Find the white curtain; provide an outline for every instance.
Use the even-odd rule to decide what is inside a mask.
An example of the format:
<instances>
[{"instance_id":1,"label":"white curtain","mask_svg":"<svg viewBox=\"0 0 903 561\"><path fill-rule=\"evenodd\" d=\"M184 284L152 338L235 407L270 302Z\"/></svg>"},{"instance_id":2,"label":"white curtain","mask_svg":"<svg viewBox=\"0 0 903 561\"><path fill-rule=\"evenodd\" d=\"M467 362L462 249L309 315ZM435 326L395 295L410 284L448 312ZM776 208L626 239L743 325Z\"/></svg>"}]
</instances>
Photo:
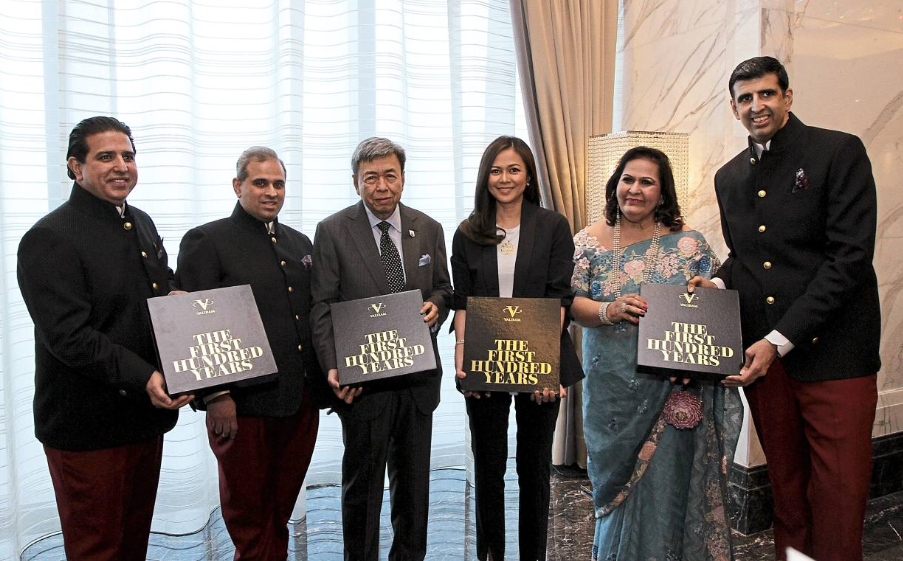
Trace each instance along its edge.
<instances>
[{"instance_id":1,"label":"white curtain","mask_svg":"<svg viewBox=\"0 0 903 561\"><path fill-rule=\"evenodd\" d=\"M358 141L372 135L388 136L409 151L404 201L443 222L449 246L455 226L471 211L476 170L483 148L500 133L527 136L519 100L508 0L216 0L198 1L178 0L3 0L0 4L0 414L0 559L13 559L31 542L60 528L43 450L34 437L32 412L34 357L32 324L19 295L15 274L17 242L34 222L67 199L71 184L65 174L64 158L69 130L81 119L95 114L115 115L133 128L138 154L139 182L129 201L153 216L174 264L180 239L189 227L228 215L235 201L230 182L240 151L257 143L275 148L288 166L288 190L280 220L312 236L319 220L358 200L350 180L350 156ZM157 532L188 533L202 528L218 502L215 463L207 447L202 415L184 409L177 428L166 436L163 469L153 527ZM441 404L434 418L433 467L464 464L464 408L451 380L453 342L445 334L441 343L447 373ZM323 417L308 484L337 483L342 449L340 428L335 416Z\"/></svg>"}]
</instances>

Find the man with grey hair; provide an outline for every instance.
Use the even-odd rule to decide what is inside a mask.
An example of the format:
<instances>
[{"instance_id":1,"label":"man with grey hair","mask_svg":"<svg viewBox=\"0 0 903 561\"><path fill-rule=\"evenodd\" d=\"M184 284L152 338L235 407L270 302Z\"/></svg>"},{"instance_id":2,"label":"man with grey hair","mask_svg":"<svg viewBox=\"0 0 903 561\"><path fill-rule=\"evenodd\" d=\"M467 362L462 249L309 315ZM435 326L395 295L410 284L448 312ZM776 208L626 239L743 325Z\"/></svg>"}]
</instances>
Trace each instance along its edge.
<instances>
[{"instance_id":1,"label":"man with grey hair","mask_svg":"<svg viewBox=\"0 0 903 561\"><path fill-rule=\"evenodd\" d=\"M317 386L323 379L311 343L309 317L312 244L307 236L279 222L278 215L284 203L286 183L285 166L272 149L252 146L239 157L232 185L238 201L231 216L187 231L181 242L176 279L179 288L192 291L248 284L252 289L278 369L278 375L267 382L236 383L199 397L196 406L207 411L208 441L219 463L219 483L223 520L236 548L236 559L285 559L288 546L287 524L305 477L318 431Z\"/></svg>"},{"instance_id":2,"label":"man with grey hair","mask_svg":"<svg viewBox=\"0 0 903 561\"><path fill-rule=\"evenodd\" d=\"M342 504L345 559L376 560L379 554L379 522L385 473L388 466L392 523L395 535L388 559L422 560L426 553L432 414L439 402L441 367L435 335L448 313L451 291L442 226L432 218L400 203L404 182L405 153L401 147L387 139L374 137L360 142L352 158L353 183L361 201L323 220L317 227L314 250L312 326L318 357L338 401L335 408L342 422L345 447L342 475ZM425 302L420 312L433 333L433 349L436 356L437 370L370 383L365 389L339 386L330 304L414 289L420 290Z\"/></svg>"}]
</instances>

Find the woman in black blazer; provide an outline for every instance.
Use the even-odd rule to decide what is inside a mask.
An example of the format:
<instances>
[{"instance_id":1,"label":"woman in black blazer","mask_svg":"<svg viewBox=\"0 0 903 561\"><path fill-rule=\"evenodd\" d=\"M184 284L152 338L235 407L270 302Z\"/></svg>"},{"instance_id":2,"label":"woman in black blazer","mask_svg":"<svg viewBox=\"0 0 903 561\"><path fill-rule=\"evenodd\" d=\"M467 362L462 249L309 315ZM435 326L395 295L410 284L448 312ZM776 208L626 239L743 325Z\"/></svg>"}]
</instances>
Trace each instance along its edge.
<instances>
[{"instance_id":1,"label":"woman in black blazer","mask_svg":"<svg viewBox=\"0 0 903 561\"><path fill-rule=\"evenodd\" d=\"M478 173L473 212L459 227L454 236L451 260L454 285L454 329L456 333L455 363L457 379L468 376L463 369L463 342L465 338L466 304L468 296L557 298L561 300L561 328L560 387L514 397L518 429L516 458L519 488L519 553L522 560L546 559L552 442L559 408L557 396L566 397L566 388L584 377L573 343L567 333L567 310L573 298L570 282L573 269L574 246L567 220L555 212L541 208L534 159L529 147L519 138L502 136L491 143L484 152ZM474 457L477 542L477 555L480 560L504 558L504 479L507 457L507 430L511 396L506 393L465 393L471 432L471 445Z\"/></svg>"}]
</instances>

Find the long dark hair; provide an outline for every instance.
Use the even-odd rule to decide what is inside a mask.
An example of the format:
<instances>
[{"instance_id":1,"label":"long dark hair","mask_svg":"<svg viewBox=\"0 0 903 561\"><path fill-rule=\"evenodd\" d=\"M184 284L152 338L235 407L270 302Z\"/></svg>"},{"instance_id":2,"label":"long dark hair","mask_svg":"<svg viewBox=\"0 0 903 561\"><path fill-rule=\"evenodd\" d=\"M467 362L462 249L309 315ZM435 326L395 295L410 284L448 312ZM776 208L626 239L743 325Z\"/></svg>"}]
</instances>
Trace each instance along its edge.
<instances>
[{"instance_id":1,"label":"long dark hair","mask_svg":"<svg viewBox=\"0 0 903 561\"><path fill-rule=\"evenodd\" d=\"M657 164L659 171L659 184L663 203L655 207L654 218L672 231L679 231L685 225L677 198L673 174L668 156L659 150L644 146L639 146L629 150L622 156L616 169L608 181L606 187L606 198L605 221L610 226L614 226L619 210L619 205L616 193L618 184L626 166L630 161L638 159L646 159Z\"/></svg>"},{"instance_id":2,"label":"long dark hair","mask_svg":"<svg viewBox=\"0 0 903 561\"><path fill-rule=\"evenodd\" d=\"M534 157L528 145L521 139L511 136L499 136L485 150L480 163L476 182L474 208L470 216L461 223L460 229L463 234L473 241L481 245L498 245L504 238L504 231L496 227L496 201L489 191L489 180L491 168L498 154L507 149L513 149L523 160L527 174L527 185L524 192L524 199L537 206L541 204Z\"/></svg>"}]
</instances>

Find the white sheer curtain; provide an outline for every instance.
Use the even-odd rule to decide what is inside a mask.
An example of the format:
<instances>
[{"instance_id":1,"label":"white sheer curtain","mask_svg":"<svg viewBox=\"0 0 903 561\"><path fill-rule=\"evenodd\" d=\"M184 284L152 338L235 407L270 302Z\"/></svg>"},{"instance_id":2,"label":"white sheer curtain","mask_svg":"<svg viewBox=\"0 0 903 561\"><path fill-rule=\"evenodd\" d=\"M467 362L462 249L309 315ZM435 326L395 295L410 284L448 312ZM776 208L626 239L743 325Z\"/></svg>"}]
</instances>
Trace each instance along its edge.
<instances>
[{"instance_id":1,"label":"white sheer curtain","mask_svg":"<svg viewBox=\"0 0 903 561\"><path fill-rule=\"evenodd\" d=\"M471 210L474 177L483 148L500 133L526 136L517 85L508 0L278 0L267 1L5 0L0 4L0 404L0 558L13 559L30 542L60 528L42 447L33 437L33 328L18 291L15 273L17 244L28 226L67 199L71 184L65 175L64 157L69 129L82 118L97 114L115 115L132 127L138 149L139 183L129 201L152 214L175 264L179 240L188 227L227 215L235 202L230 186L235 159L245 147L260 143L275 148L288 166L288 194L280 220L312 236L318 220L358 200L350 180L350 155L360 139L376 134L394 139L409 151L404 201L443 222L449 243L457 223ZM207 449L202 416L185 410L176 429L167 435L154 531L185 534L202 528L218 501L215 462ZM447 377L434 423L433 467L464 464L464 404ZM324 415L309 480L311 484L337 482L342 448L339 422ZM452 342L443 335L443 362L450 373Z\"/></svg>"}]
</instances>

